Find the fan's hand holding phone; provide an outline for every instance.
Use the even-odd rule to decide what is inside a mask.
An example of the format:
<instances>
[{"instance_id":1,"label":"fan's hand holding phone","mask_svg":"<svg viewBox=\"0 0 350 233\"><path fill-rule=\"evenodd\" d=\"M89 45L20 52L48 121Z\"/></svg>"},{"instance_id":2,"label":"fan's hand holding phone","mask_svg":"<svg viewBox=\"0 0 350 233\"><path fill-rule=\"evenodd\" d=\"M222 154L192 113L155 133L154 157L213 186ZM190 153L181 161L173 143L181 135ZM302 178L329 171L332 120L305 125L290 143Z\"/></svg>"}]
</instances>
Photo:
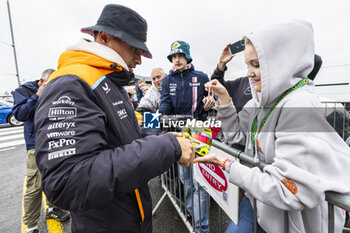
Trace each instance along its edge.
<instances>
[{"instance_id":1,"label":"fan's hand holding phone","mask_svg":"<svg viewBox=\"0 0 350 233\"><path fill-rule=\"evenodd\" d=\"M229 45L229 48L230 54L235 54L244 50L245 48L245 39L241 39L243 40L240 40L236 42Z\"/></svg>"}]
</instances>

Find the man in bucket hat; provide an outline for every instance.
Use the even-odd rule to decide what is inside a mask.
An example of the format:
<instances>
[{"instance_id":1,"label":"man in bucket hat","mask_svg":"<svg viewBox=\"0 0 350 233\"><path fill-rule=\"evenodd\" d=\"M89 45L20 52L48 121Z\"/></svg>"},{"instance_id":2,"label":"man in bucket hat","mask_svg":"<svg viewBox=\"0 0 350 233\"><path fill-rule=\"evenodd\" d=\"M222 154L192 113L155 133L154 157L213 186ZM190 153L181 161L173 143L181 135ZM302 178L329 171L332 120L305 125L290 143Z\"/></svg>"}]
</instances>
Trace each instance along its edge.
<instances>
[{"instance_id":1,"label":"man in bucket hat","mask_svg":"<svg viewBox=\"0 0 350 233\"><path fill-rule=\"evenodd\" d=\"M170 70L169 75L165 76L162 81L160 112L167 115L184 115L190 118L195 118L201 120L206 120L208 110L215 105L215 99L208 97L208 94L205 90L204 84L209 81L208 76L202 72L195 70L192 64L192 58L190 54L190 47L188 43L179 40L171 43L171 51L167 57L169 61L173 63L173 68ZM184 186L187 211L194 215L195 231L205 233L209 231L208 208L208 193L202 188L198 189L197 181L193 177L193 170L192 166L187 168L179 168L180 178ZM198 191L200 195L200 209L198 202ZM193 194L193 203L192 200L191 194Z\"/></svg>"},{"instance_id":2,"label":"man in bucket hat","mask_svg":"<svg viewBox=\"0 0 350 233\"><path fill-rule=\"evenodd\" d=\"M148 57L152 56L146 45L147 23L137 12L120 5L111 4L105 6L96 25L81 30L95 36L95 42L84 40L64 51L59 58L58 70L50 76L38 102L35 120L37 153L36 157L38 166L42 174L42 185L49 201L60 207L71 211L72 223L72 232L152 232L152 204L147 182L152 178L164 172L176 161L185 166L189 166L194 158L194 150L190 141L169 133L158 136L149 136L142 138L133 109L132 104L124 88L134 76L133 69L141 63L141 55Z\"/></svg>"}]
</instances>

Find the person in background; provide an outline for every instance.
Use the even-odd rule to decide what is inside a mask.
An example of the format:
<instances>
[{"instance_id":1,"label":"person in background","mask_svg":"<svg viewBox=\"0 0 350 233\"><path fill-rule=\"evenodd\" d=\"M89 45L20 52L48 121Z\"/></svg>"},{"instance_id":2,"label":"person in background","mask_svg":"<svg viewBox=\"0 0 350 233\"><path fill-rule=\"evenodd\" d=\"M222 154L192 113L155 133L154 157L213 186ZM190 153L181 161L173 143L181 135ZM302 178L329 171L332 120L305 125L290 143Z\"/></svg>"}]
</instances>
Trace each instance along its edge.
<instances>
[{"instance_id":1,"label":"person in background","mask_svg":"<svg viewBox=\"0 0 350 233\"><path fill-rule=\"evenodd\" d=\"M151 86L152 85L150 85L143 80L139 80L137 84L138 84L139 89L143 92L143 96L145 95L148 90Z\"/></svg>"},{"instance_id":2,"label":"person in background","mask_svg":"<svg viewBox=\"0 0 350 233\"><path fill-rule=\"evenodd\" d=\"M153 85L150 88L140 102L139 107L138 105L139 110L150 110L154 111L158 109L159 109L160 103L160 93L162 80L165 75L166 77L166 73L165 73L162 68L156 68L152 70L151 76Z\"/></svg>"},{"instance_id":3,"label":"person in background","mask_svg":"<svg viewBox=\"0 0 350 233\"><path fill-rule=\"evenodd\" d=\"M284 231L283 221L284 215L282 210L287 210L289 218L289 232L323 233L328 231L328 210L325 195L325 191L333 191L341 193L350 193L350 186L348 181L350 162L350 149L324 118L323 112L319 111L321 104L318 97L314 92L314 83L307 77L314 65L314 48L313 29L310 23L299 20L294 20L289 22L276 24L266 29L246 36L245 61L248 66L248 75L253 97L238 114L226 89L216 79L206 84L207 88L211 87L218 98L218 117L222 122L222 127L230 143L240 143L245 145L245 153L253 155L255 162L262 161L268 164L261 170L257 167L250 168L233 160L225 159L218 155L210 154L195 160L195 162L213 163L219 165L229 173L229 181L245 190L247 195L240 204L238 225L232 227L228 232L252 232L254 228L252 202L256 198L258 228L258 232L264 232L279 233ZM344 224L345 212L335 206L334 217L334 232L341 232Z\"/></svg>"},{"instance_id":4,"label":"person in background","mask_svg":"<svg viewBox=\"0 0 350 233\"><path fill-rule=\"evenodd\" d=\"M207 75L200 71L195 70L192 64L192 58L190 54L190 47L188 43L179 40L172 43L171 46L171 51L167 57L169 61L173 63L173 67L169 74L163 78L161 92L161 102L159 112L166 115L182 115L189 118L193 118L201 120L207 120L207 111L213 107L215 103L214 99L208 97L208 93L205 89L204 84L210 80ZM192 166L188 168L179 168L179 172L180 178L185 187L185 195L187 211L192 215L192 209L194 214L195 232L209 232L208 207L209 206L207 193L201 186L198 190L198 185L196 181L193 177L193 168ZM198 192L200 193L200 206L201 212L199 215ZM193 194L193 203L192 200L191 194Z\"/></svg>"},{"instance_id":5,"label":"person in background","mask_svg":"<svg viewBox=\"0 0 350 233\"><path fill-rule=\"evenodd\" d=\"M138 103L135 99L136 95L135 90L135 88L130 86L126 86L128 87L125 87L125 91L126 90L133 105L133 108L136 109L138 105Z\"/></svg>"},{"instance_id":6,"label":"person in background","mask_svg":"<svg viewBox=\"0 0 350 233\"><path fill-rule=\"evenodd\" d=\"M171 62L173 63L173 67L170 71L168 75L164 77L162 83L160 112L167 115L184 115L201 120L206 120L207 115L207 111L213 107L216 101L207 96L208 92L205 90L204 85L209 79L207 75L200 71L195 70L192 61L190 54L190 45L183 41L174 41L171 46L171 51L167 58Z\"/></svg>"},{"instance_id":7,"label":"person in background","mask_svg":"<svg viewBox=\"0 0 350 233\"><path fill-rule=\"evenodd\" d=\"M145 83L147 84L143 86L143 91L145 95L146 93L150 88L152 85L151 85L147 83Z\"/></svg>"},{"instance_id":8,"label":"person in background","mask_svg":"<svg viewBox=\"0 0 350 233\"><path fill-rule=\"evenodd\" d=\"M134 100L138 103L139 103L143 97L144 95L141 89L139 88L138 83L135 83L135 88L137 100Z\"/></svg>"},{"instance_id":9,"label":"person in background","mask_svg":"<svg viewBox=\"0 0 350 233\"><path fill-rule=\"evenodd\" d=\"M34 233L39 232L38 227L38 223L41 211L42 197L42 191L41 176L36 164L35 155L35 139L34 118L37 102L45 85L47 78L56 70L48 69L43 71L40 80L26 82L15 90L13 94L14 102L13 113L17 120L24 122L24 134L27 152L27 164L25 181L26 185L25 193L23 195L23 222L27 227L27 233ZM69 213L56 207L49 202L47 202L48 206L46 214L46 218L53 218L58 221L63 222L69 219Z\"/></svg>"},{"instance_id":10,"label":"person in background","mask_svg":"<svg viewBox=\"0 0 350 233\"><path fill-rule=\"evenodd\" d=\"M133 69L142 62L141 57L153 58L146 44L147 34L147 23L138 13L127 7L116 4L109 4L104 7L96 25L80 29L81 31L94 36L94 41L83 39L63 52L59 59L58 70L50 76L38 102L35 120L37 151L36 157L39 170L41 171L43 188L49 200L56 205L71 211L72 221L72 232L152 232L152 206L148 183L150 179L163 173L175 162L188 167L194 159L194 149L191 143L176 133L168 133L157 136L142 137L130 99L124 88L134 77Z\"/></svg>"}]
</instances>

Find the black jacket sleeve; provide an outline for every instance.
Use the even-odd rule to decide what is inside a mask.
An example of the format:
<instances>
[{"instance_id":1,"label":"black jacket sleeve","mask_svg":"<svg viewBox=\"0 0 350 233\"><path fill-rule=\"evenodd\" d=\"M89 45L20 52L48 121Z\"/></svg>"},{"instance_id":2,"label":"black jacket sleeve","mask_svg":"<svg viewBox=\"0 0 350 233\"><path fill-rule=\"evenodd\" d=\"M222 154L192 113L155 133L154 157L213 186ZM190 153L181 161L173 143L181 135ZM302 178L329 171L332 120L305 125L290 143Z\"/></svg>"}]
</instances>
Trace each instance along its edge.
<instances>
[{"instance_id":1,"label":"black jacket sleeve","mask_svg":"<svg viewBox=\"0 0 350 233\"><path fill-rule=\"evenodd\" d=\"M235 82L231 81L233 80L226 81L224 80L224 76L226 69L227 71L227 67L226 65L224 71L221 71L217 66L212 75L211 76L211 80L217 79L228 91L231 97L232 98L235 87Z\"/></svg>"},{"instance_id":2,"label":"black jacket sleeve","mask_svg":"<svg viewBox=\"0 0 350 233\"><path fill-rule=\"evenodd\" d=\"M35 94L31 96L27 96L25 92L20 88L17 88L13 94L14 98L14 105L12 111L17 120L22 121L26 121L31 118L32 120L34 115L35 111L36 104L38 100L38 96Z\"/></svg>"},{"instance_id":3,"label":"black jacket sleeve","mask_svg":"<svg viewBox=\"0 0 350 233\"><path fill-rule=\"evenodd\" d=\"M227 69L226 65L225 67L225 69L226 70L222 71L217 67L216 68L211 76L211 80L217 79L222 85L226 87L225 84L226 80L225 82L224 77L225 72Z\"/></svg>"},{"instance_id":4,"label":"black jacket sleeve","mask_svg":"<svg viewBox=\"0 0 350 233\"><path fill-rule=\"evenodd\" d=\"M145 184L152 178L167 170L181 155L181 148L175 137L169 133L158 136L150 136L134 140L129 144L112 147L107 132L107 117L104 111L99 107L95 94L83 80L73 76L68 78L60 77L50 82L43 91L38 102L35 121L36 131L36 158L38 167L42 175L42 183L44 191L51 203L68 210L83 210L106 204L118 195L127 193ZM56 101L63 98L70 101ZM117 132L122 135L129 132Z\"/></svg>"},{"instance_id":5,"label":"black jacket sleeve","mask_svg":"<svg viewBox=\"0 0 350 233\"><path fill-rule=\"evenodd\" d=\"M161 101L159 109L159 112L166 115L169 115L173 113L173 105L172 105L170 93L169 88L169 77L167 76L165 76L162 81L161 94Z\"/></svg>"}]
</instances>

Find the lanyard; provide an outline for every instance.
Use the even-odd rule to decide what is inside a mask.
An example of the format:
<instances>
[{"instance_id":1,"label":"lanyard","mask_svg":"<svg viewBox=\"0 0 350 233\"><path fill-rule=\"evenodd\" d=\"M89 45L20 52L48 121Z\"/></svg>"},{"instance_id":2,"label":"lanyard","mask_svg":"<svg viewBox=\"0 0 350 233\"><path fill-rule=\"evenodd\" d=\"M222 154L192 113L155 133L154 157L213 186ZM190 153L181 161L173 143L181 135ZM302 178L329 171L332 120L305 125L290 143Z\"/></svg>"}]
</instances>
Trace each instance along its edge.
<instances>
[{"instance_id":1,"label":"lanyard","mask_svg":"<svg viewBox=\"0 0 350 233\"><path fill-rule=\"evenodd\" d=\"M261 122L259 127L257 130L257 120L260 110L259 111L255 117L251 127L251 141L253 149L254 155L255 153L255 141L258 145L257 138L258 134L260 133L264 125L268 118L271 114L280 101L290 93L295 90L304 86L309 82L309 79L306 77L298 82L298 83L284 92L274 104L270 109Z\"/></svg>"}]
</instances>

